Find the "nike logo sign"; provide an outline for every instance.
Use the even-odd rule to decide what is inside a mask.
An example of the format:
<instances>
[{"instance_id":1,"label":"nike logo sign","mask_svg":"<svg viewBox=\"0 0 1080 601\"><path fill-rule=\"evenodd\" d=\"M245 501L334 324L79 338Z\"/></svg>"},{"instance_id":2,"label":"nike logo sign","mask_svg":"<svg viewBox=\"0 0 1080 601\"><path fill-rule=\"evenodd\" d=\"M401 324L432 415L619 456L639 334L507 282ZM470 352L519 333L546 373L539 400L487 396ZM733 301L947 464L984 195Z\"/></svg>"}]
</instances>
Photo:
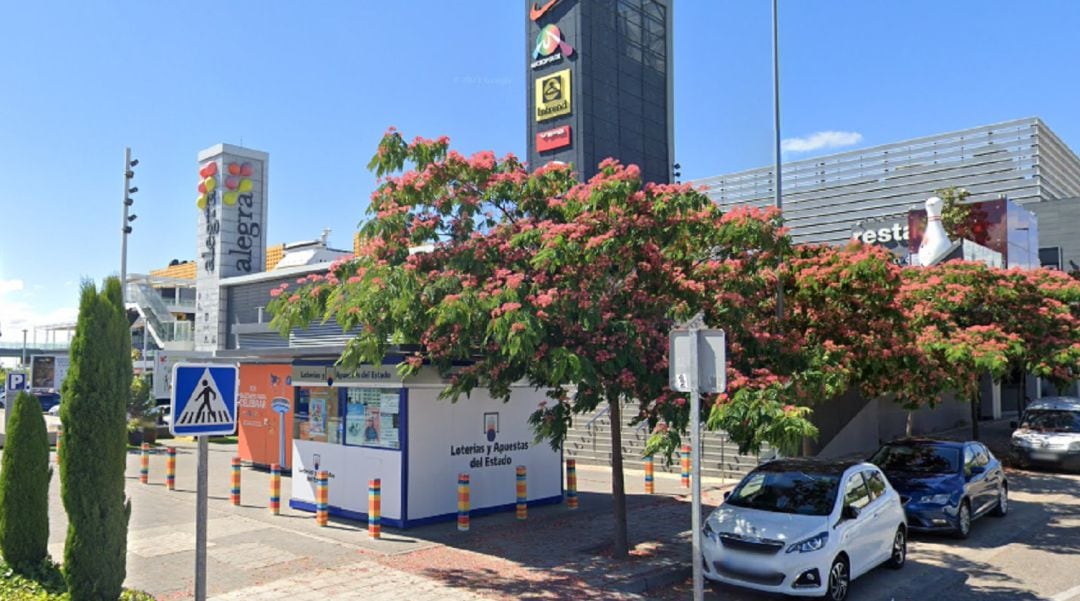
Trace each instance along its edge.
<instances>
[{"instance_id":1,"label":"nike logo sign","mask_svg":"<svg viewBox=\"0 0 1080 601\"><path fill-rule=\"evenodd\" d=\"M550 0L540 8L534 1L530 9L530 18L532 21L536 21L551 9L559 0Z\"/></svg>"}]
</instances>

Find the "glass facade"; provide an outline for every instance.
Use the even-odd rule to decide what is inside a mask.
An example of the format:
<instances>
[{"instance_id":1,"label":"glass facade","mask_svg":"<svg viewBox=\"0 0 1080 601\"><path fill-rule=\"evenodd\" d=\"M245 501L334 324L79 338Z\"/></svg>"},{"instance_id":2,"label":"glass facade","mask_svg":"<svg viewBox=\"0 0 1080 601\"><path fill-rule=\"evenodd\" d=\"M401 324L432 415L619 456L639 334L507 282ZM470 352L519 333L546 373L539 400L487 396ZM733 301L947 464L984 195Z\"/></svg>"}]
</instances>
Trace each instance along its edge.
<instances>
[{"instance_id":1,"label":"glass facade","mask_svg":"<svg viewBox=\"0 0 1080 601\"><path fill-rule=\"evenodd\" d=\"M400 449L400 389L338 387L334 388L301 386L296 388L293 436L298 440L390 449Z\"/></svg>"}]
</instances>

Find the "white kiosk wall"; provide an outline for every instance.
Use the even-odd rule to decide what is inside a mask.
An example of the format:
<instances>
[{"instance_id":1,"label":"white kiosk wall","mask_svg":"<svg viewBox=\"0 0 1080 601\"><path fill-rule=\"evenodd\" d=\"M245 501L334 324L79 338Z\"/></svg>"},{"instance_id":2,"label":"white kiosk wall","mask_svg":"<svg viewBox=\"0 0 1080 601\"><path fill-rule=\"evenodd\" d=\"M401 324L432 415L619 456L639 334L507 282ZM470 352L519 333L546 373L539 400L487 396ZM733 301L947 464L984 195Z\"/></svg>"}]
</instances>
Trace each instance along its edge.
<instances>
[{"instance_id":1,"label":"white kiosk wall","mask_svg":"<svg viewBox=\"0 0 1080 601\"><path fill-rule=\"evenodd\" d=\"M329 513L353 519L367 519L367 482L374 477L381 480L382 519L387 526L408 527L455 517L457 510L457 474L471 474L471 508L476 514L511 508L516 501L516 466L527 467L527 492L530 505L559 502L562 498L561 454L545 442L537 444L527 418L545 398L543 391L514 387L509 404L491 398L485 390L474 390L471 396L455 403L437 398L444 384L433 370L426 369L402 384L392 364L365 369L348 377L325 365L293 365L293 382L297 387L292 455L294 470L289 506L313 512L315 505L315 473L320 470L329 471ZM371 411L378 396L377 411Z\"/></svg>"},{"instance_id":2,"label":"white kiosk wall","mask_svg":"<svg viewBox=\"0 0 1080 601\"><path fill-rule=\"evenodd\" d=\"M469 398L462 397L457 403L438 399L439 390L434 388L410 388L407 392L409 399L408 440L408 522L431 521L456 515L458 473L469 473L471 510L477 511L508 508L516 502L516 466L527 467L527 493L530 504L560 501L562 496L561 454L544 441L535 444L533 431L527 421L528 417L546 397L543 392L529 388L514 388L509 403L493 399L483 390L474 390Z\"/></svg>"}]
</instances>

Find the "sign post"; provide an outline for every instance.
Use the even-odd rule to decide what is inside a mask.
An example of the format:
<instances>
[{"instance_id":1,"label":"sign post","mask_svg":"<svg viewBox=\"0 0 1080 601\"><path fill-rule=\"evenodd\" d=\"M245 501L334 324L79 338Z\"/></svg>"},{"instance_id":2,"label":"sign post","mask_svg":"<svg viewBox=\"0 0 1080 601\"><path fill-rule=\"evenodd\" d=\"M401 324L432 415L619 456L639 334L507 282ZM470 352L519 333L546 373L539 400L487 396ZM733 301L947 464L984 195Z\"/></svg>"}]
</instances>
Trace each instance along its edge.
<instances>
[{"instance_id":1,"label":"sign post","mask_svg":"<svg viewBox=\"0 0 1080 601\"><path fill-rule=\"evenodd\" d=\"M11 413L10 409L14 402L15 398L19 392L26 390L27 386L27 374L20 372L8 372L5 384L5 436L7 431L6 426Z\"/></svg>"},{"instance_id":2,"label":"sign post","mask_svg":"<svg viewBox=\"0 0 1080 601\"><path fill-rule=\"evenodd\" d=\"M236 429L238 386L238 367L229 365L195 364L177 363L173 368L170 429L174 436L198 436L196 524L195 601L206 601L206 559L208 503L207 491L208 481L208 435L231 435Z\"/></svg>"},{"instance_id":3,"label":"sign post","mask_svg":"<svg viewBox=\"0 0 1080 601\"><path fill-rule=\"evenodd\" d=\"M700 392L717 393L726 390L726 369L725 338L723 330L704 329L703 314L699 313L680 329L672 330L669 339L669 387L677 392L690 392L690 405L692 504L692 543L693 601L702 601L704 593L704 579L701 561L701 478L700 465L701 453Z\"/></svg>"}]
</instances>

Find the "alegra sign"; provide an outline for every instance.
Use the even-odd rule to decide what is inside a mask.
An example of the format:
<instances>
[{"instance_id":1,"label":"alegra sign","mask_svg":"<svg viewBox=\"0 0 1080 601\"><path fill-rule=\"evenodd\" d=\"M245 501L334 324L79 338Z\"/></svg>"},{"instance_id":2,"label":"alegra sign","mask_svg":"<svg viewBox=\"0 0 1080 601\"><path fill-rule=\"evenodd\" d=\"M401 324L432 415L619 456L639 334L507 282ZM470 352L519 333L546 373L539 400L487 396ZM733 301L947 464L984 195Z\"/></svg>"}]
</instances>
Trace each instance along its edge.
<instances>
[{"instance_id":1,"label":"alegra sign","mask_svg":"<svg viewBox=\"0 0 1080 601\"><path fill-rule=\"evenodd\" d=\"M564 69L550 75L539 78L535 82L536 120L542 121L571 113L571 69Z\"/></svg>"},{"instance_id":2,"label":"alegra sign","mask_svg":"<svg viewBox=\"0 0 1080 601\"><path fill-rule=\"evenodd\" d=\"M531 68L536 69L546 65L554 63L573 54L574 50L563 38L562 33L556 25L551 24L542 28L537 36L533 53L534 60L531 64Z\"/></svg>"},{"instance_id":3,"label":"alegra sign","mask_svg":"<svg viewBox=\"0 0 1080 601\"><path fill-rule=\"evenodd\" d=\"M538 152L543 152L565 147L571 145L571 125L566 125L552 129L539 132L536 135L536 147Z\"/></svg>"}]
</instances>

